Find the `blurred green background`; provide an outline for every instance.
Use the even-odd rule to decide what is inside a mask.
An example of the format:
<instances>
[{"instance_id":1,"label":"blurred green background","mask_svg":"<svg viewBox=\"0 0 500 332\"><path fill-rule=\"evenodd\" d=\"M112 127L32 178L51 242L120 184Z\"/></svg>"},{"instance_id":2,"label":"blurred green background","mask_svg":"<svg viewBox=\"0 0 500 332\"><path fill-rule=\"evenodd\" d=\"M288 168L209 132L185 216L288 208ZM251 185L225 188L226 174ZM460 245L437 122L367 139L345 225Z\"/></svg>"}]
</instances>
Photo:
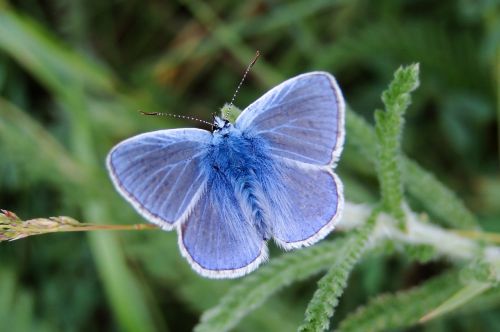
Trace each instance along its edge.
<instances>
[{"instance_id":1,"label":"blurred green background","mask_svg":"<svg viewBox=\"0 0 500 332\"><path fill-rule=\"evenodd\" d=\"M199 125L166 118L139 116L137 109L189 115L206 120L230 99L245 68L258 48L262 54L235 102L241 109L280 81L308 70L326 70L335 75L351 108L372 122L374 108L381 108L380 94L400 64L421 63L421 85L407 114L403 145L405 152L457 192L479 217L486 230L500 231L499 121L500 39L499 2L494 0L425 1L367 0L343 1L308 0L304 1L157 1L35 0L0 2L0 207L16 212L23 219L67 214L81 221L110 224L128 224L145 222L113 190L104 167L104 157L112 145L135 134L155 129ZM201 278L193 272L178 251L175 232L146 231L138 232L46 235L0 245L0 331L190 331L202 311L214 305L235 281L214 281ZM355 270L332 325L373 295L381 292L407 288L431 277L446 267L445 263L418 264L402 258L371 257ZM302 321L304 309L315 288L315 277L277 295L242 322L237 331L292 331ZM346 187L347 199L356 202L374 202L379 194L374 170L351 149L348 143L338 168ZM414 331L492 331L500 329L498 301L479 311L472 311L417 327ZM273 247L272 258L282 253Z\"/></svg>"}]
</instances>

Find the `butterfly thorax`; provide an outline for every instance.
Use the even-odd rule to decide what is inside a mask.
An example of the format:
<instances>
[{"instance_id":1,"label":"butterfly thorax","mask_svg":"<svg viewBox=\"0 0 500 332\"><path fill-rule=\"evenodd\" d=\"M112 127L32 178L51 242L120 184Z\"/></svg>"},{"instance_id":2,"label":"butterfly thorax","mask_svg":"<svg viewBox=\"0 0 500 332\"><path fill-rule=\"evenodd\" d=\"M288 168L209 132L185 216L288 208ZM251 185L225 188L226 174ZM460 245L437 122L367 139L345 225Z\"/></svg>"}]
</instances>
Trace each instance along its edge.
<instances>
[{"instance_id":1,"label":"butterfly thorax","mask_svg":"<svg viewBox=\"0 0 500 332\"><path fill-rule=\"evenodd\" d=\"M266 146L259 138L246 135L232 125L231 123L227 122L220 128L214 131L211 145L206 158L208 164L207 168L209 176L208 187L208 191L213 186L227 186L233 190L240 203L242 210L245 215L243 219L252 220L260 234L267 239L269 236L269 231L266 226L264 207L262 205L264 193L260 184L263 176L271 176L272 165L267 153Z\"/></svg>"}]
</instances>

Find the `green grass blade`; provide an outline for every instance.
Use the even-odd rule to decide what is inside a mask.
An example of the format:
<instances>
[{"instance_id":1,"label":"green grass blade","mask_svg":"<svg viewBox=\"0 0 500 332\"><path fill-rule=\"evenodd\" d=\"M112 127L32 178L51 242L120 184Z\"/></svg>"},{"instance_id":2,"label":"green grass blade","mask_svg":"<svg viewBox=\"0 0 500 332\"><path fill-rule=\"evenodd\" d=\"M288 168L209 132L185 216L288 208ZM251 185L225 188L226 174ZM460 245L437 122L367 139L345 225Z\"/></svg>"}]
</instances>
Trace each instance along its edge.
<instances>
[{"instance_id":1,"label":"green grass blade","mask_svg":"<svg viewBox=\"0 0 500 332\"><path fill-rule=\"evenodd\" d=\"M13 270L12 270L7 267L1 267L0 270L0 322L6 322L8 321L10 309L12 308L12 303L15 299L16 288L16 281L15 281L17 277ZM0 323L0 327L4 324Z\"/></svg>"},{"instance_id":2,"label":"green grass blade","mask_svg":"<svg viewBox=\"0 0 500 332\"><path fill-rule=\"evenodd\" d=\"M216 14L207 2L196 0L181 0L189 9L197 20L203 25L209 27L215 26L219 27L214 32L214 41L222 45L240 61L245 64L249 62L254 57L255 51L245 45L242 41L240 36L235 31L230 29L223 22L219 20ZM278 83L281 79L281 75L275 72L269 65L264 62L259 62L259 65L253 67L252 71L256 72L266 85L273 85Z\"/></svg>"},{"instance_id":3,"label":"green grass blade","mask_svg":"<svg viewBox=\"0 0 500 332\"><path fill-rule=\"evenodd\" d=\"M35 302L36 296L29 288L25 288L18 282L19 276L11 269L7 266L0 266L0 331L38 331L42 332L49 331L55 331L55 327L49 325L39 319L36 314Z\"/></svg>"},{"instance_id":4,"label":"green grass blade","mask_svg":"<svg viewBox=\"0 0 500 332\"><path fill-rule=\"evenodd\" d=\"M110 72L103 67L83 58L68 48L64 47L57 41L40 25L28 18L18 14L11 10L0 10L0 49L9 54L26 68L48 87L59 93L66 90L68 82L79 83L83 86L90 87L98 91L109 91L113 85Z\"/></svg>"},{"instance_id":5,"label":"green grass blade","mask_svg":"<svg viewBox=\"0 0 500 332\"><path fill-rule=\"evenodd\" d=\"M132 272L127 265L126 259L120 246L118 237L116 234L100 232L88 234L94 258L108 298L113 309L118 324L123 331L157 331L156 325L142 286L137 278ZM95 204L91 212L87 213L88 217L102 218L104 216L102 208Z\"/></svg>"},{"instance_id":6,"label":"green grass blade","mask_svg":"<svg viewBox=\"0 0 500 332\"><path fill-rule=\"evenodd\" d=\"M92 233L88 234L94 259L117 320L122 330L127 331L154 331L158 329L157 324L162 325L161 317L154 317L154 302L147 292L147 288L140 283L137 277L127 263L125 254L119 243L117 234ZM81 203L83 210L83 216L85 220L95 220L102 223L112 220L109 211L109 204L107 200L110 194L102 185L106 180L104 178L102 162L94 151L94 138L92 134L92 119L87 111L84 93L79 85L68 85L68 89L72 90L72 94L65 94L61 101L71 121L72 129L71 146L76 159L89 170L94 171L92 181L88 183L81 195Z\"/></svg>"},{"instance_id":7,"label":"green grass blade","mask_svg":"<svg viewBox=\"0 0 500 332\"><path fill-rule=\"evenodd\" d=\"M338 7L346 1L319 0L315 0L304 2L291 2L286 4L282 4L279 9L273 11L269 17L268 15L253 17L249 17L245 21L240 20L233 22L229 22L221 27L217 25L213 27L212 34L220 36L228 31L232 34L237 35L239 39L269 34L276 30L288 28L293 23L305 19L323 11L330 10L331 7ZM206 58L218 53L224 48L231 52L234 51L236 45L230 45L215 43L209 40L200 41L194 40L182 44L174 49L170 49L168 53L161 57L153 66L156 71L157 69L175 67L184 62L189 60L193 60L193 56ZM252 53L243 52L244 60L242 63L246 64L250 59L248 55ZM275 72L271 72L275 79L279 79L279 74ZM197 47L196 55L194 55L192 50ZM194 2L190 5L196 5Z\"/></svg>"},{"instance_id":8,"label":"green grass blade","mask_svg":"<svg viewBox=\"0 0 500 332\"><path fill-rule=\"evenodd\" d=\"M434 309L425 314L419 321L423 323L435 318L441 316L454 310L462 306L468 302L474 299L481 294L492 287L492 283L482 282L473 282L466 285L452 296L446 300L441 304Z\"/></svg>"},{"instance_id":9,"label":"green grass blade","mask_svg":"<svg viewBox=\"0 0 500 332\"><path fill-rule=\"evenodd\" d=\"M83 184L87 179L87 175L82 167L56 139L53 135L26 113L13 104L0 97L0 144L9 154L9 158L13 158L16 162L27 170L29 175L35 177L43 177L43 179L61 183ZM36 162L33 162L33 156L37 156Z\"/></svg>"}]
</instances>

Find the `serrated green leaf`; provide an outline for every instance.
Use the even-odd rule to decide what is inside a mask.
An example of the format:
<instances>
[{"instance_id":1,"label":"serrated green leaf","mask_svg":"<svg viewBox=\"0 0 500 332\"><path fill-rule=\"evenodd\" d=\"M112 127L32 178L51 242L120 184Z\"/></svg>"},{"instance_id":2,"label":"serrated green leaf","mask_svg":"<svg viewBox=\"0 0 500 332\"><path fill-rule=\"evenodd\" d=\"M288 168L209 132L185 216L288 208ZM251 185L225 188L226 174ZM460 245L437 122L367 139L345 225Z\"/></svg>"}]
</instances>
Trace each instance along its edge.
<instances>
[{"instance_id":1,"label":"serrated green leaf","mask_svg":"<svg viewBox=\"0 0 500 332\"><path fill-rule=\"evenodd\" d=\"M326 275L322 277L318 284L318 288L314 294L306 309L304 323L299 327L299 331L304 332L323 331L329 328L330 320L338 303L338 299L341 295L347 284L347 280L352 270L361 257L365 249L370 236L374 228L376 218L378 213L374 212L370 217L366 224L355 232L351 234L342 250L336 258L335 262Z\"/></svg>"},{"instance_id":2,"label":"serrated green leaf","mask_svg":"<svg viewBox=\"0 0 500 332\"><path fill-rule=\"evenodd\" d=\"M404 213L402 209L403 199L403 188L401 172L401 137L403 125L403 115L410 103L410 93L418 87L419 64L415 64L405 67L401 67L395 72L393 81L390 84L388 89L383 92L382 97L385 107L385 111L379 110L375 111L375 118L376 122L375 131L377 139L377 172L381 189L382 203L386 211L392 214L398 221L401 227L404 225Z\"/></svg>"}]
</instances>

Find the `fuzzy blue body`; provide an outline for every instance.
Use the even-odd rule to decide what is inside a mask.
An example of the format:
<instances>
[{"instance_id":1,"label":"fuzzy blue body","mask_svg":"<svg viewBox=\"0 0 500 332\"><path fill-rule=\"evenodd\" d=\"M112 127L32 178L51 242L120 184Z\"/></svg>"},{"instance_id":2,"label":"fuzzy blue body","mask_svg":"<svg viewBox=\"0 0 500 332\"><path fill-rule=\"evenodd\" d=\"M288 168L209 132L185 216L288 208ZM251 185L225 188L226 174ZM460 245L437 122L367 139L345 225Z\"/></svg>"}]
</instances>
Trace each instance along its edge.
<instances>
[{"instance_id":1,"label":"fuzzy blue body","mask_svg":"<svg viewBox=\"0 0 500 332\"><path fill-rule=\"evenodd\" d=\"M271 206L269 193L263 188L263 184L270 183L272 178L277 178L276 163L269 153L266 142L258 137L243 132L228 123L225 127L213 133L212 143L207 148L207 153L203 163L203 167L208 179L208 190L223 191L233 191L236 199L242 207L243 213L250 213L251 219L256 229L264 240L269 240L271 233L267 224L265 208ZM239 220L246 220L242 216Z\"/></svg>"}]
</instances>

